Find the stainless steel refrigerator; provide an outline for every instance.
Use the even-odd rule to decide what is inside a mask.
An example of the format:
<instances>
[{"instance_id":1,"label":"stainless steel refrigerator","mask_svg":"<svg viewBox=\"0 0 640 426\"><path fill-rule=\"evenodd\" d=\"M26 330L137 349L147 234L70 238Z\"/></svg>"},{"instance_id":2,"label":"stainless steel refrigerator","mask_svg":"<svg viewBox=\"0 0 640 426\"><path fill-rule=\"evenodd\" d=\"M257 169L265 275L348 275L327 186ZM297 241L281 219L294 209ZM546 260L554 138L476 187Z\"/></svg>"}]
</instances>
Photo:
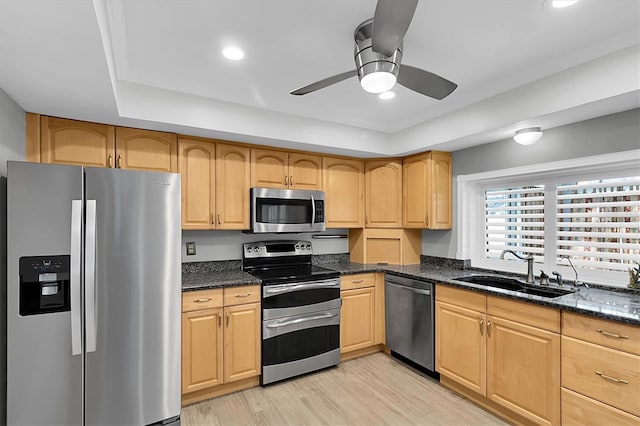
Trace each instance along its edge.
<instances>
[{"instance_id":1,"label":"stainless steel refrigerator","mask_svg":"<svg viewBox=\"0 0 640 426\"><path fill-rule=\"evenodd\" d=\"M12 425L124 425L179 424L180 406L180 238L180 176L175 174L13 162L8 162L7 207L7 424Z\"/></svg>"}]
</instances>

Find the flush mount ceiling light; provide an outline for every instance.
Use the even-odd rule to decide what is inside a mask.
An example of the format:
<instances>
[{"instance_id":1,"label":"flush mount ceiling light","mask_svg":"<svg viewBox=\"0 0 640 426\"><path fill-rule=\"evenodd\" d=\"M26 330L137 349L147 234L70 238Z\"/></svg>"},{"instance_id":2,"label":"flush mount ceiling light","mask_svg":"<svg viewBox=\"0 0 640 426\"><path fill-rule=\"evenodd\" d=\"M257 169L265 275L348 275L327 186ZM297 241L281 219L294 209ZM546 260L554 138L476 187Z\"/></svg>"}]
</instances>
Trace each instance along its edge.
<instances>
[{"instance_id":1,"label":"flush mount ceiling light","mask_svg":"<svg viewBox=\"0 0 640 426\"><path fill-rule=\"evenodd\" d=\"M551 3L554 8L563 8L571 6L577 3L579 1L577 0L552 0L552 3Z\"/></svg>"},{"instance_id":2,"label":"flush mount ceiling light","mask_svg":"<svg viewBox=\"0 0 640 426\"><path fill-rule=\"evenodd\" d=\"M542 136L543 132L542 132L540 127L534 127L530 128L521 129L516 131L514 137L513 136L514 141L522 145L531 145L538 141Z\"/></svg>"},{"instance_id":3,"label":"flush mount ceiling light","mask_svg":"<svg viewBox=\"0 0 640 426\"><path fill-rule=\"evenodd\" d=\"M385 91L387 92L380 93L378 96L380 99L387 100L392 99L395 97L395 93L392 91Z\"/></svg>"},{"instance_id":4,"label":"flush mount ceiling light","mask_svg":"<svg viewBox=\"0 0 640 426\"><path fill-rule=\"evenodd\" d=\"M244 58L244 52L240 49L236 47L231 46L226 48L222 50L222 52L224 56L228 59L236 61Z\"/></svg>"}]
</instances>

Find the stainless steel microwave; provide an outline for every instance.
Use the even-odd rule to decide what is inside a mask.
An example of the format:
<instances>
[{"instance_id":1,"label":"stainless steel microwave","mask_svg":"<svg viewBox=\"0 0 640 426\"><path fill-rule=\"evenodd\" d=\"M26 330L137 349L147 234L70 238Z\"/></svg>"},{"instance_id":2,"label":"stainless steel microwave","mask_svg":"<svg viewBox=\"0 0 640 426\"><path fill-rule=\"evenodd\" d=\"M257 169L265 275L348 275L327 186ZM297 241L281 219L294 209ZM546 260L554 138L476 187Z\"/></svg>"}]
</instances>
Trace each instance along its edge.
<instances>
[{"instance_id":1,"label":"stainless steel microwave","mask_svg":"<svg viewBox=\"0 0 640 426\"><path fill-rule=\"evenodd\" d=\"M325 193L321 191L276 189L266 188L251 188L250 192L251 206L251 233L297 233L325 231Z\"/></svg>"}]
</instances>

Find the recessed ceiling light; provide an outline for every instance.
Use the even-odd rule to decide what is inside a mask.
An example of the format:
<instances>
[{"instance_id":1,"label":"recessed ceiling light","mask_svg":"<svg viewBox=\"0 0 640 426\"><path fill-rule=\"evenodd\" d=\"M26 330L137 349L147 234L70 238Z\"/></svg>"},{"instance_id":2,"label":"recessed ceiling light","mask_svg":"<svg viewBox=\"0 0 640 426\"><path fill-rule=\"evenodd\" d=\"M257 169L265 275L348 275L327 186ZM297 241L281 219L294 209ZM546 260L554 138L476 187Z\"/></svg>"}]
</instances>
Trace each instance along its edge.
<instances>
[{"instance_id":1,"label":"recessed ceiling light","mask_svg":"<svg viewBox=\"0 0 640 426\"><path fill-rule=\"evenodd\" d=\"M395 97L395 93L392 91L385 91L387 92L380 93L378 96L380 99L387 100L391 99Z\"/></svg>"},{"instance_id":2,"label":"recessed ceiling light","mask_svg":"<svg viewBox=\"0 0 640 426\"><path fill-rule=\"evenodd\" d=\"M244 52L240 49L236 47L226 47L222 52L224 56L228 59L233 60L240 60L244 58Z\"/></svg>"},{"instance_id":3,"label":"recessed ceiling light","mask_svg":"<svg viewBox=\"0 0 640 426\"><path fill-rule=\"evenodd\" d=\"M578 0L553 0L551 5L555 8L563 8L571 6L578 2Z\"/></svg>"}]
</instances>

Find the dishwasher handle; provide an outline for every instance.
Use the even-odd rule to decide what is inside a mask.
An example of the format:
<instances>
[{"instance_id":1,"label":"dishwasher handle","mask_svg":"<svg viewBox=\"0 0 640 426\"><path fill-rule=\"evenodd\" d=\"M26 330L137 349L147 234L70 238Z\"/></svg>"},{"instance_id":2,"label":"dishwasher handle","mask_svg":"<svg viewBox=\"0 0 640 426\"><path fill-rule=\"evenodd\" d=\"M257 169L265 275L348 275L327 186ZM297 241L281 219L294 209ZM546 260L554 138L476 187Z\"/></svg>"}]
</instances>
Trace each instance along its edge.
<instances>
[{"instance_id":1,"label":"dishwasher handle","mask_svg":"<svg viewBox=\"0 0 640 426\"><path fill-rule=\"evenodd\" d=\"M404 285L398 284L394 282L388 280L384 283L393 287L396 287L409 291L419 294L427 295L431 296L431 290L427 290L419 289L411 287Z\"/></svg>"}]
</instances>

